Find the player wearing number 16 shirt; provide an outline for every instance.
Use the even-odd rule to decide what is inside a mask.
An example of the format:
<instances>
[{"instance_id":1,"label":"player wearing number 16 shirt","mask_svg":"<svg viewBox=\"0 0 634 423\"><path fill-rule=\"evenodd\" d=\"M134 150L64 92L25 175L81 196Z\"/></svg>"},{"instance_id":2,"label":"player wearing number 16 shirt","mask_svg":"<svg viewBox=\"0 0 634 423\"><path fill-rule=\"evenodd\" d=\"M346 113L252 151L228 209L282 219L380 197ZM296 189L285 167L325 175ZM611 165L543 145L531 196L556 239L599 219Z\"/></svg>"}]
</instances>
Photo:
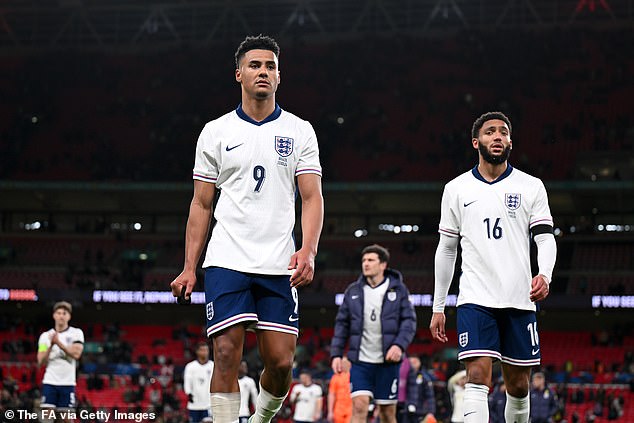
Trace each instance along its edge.
<instances>
[{"instance_id":1,"label":"player wearing number 16 shirt","mask_svg":"<svg viewBox=\"0 0 634 423\"><path fill-rule=\"evenodd\" d=\"M238 421L240 403L238 376L246 329L256 330L259 352L264 364L255 414L249 420L254 423L268 423L280 408L288 392L298 331L299 310L297 288L311 283L314 272L314 261L323 220L323 199L321 191L321 169L316 136L311 124L282 109L276 102L275 95L280 79L279 46L271 37L261 36L245 38L235 53L235 78L241 88L241 102L236 109L208 123L203 129L198 140L193 171L194 191L186 230L185 263L183 271L171 284L172 295L189 297L196 282L195 269L207 239L215 195L220 193L213 214L215 222L204 261L207 334L213 341L214 370L211 383L211 406L215 423ZM296 251L293 236L297 190L301 197L302 246Z\"/></svg>"},{"instance_id":2,"label":"player wearing number 16 shirt","mask_svg":"<svg viewBox=\"0 0 634 423\"><path fill-rule=\"evenodd\" d=\"M540 349L534 303L547 297L556 257L556 245L553 234L553 223L544 186L540 180L512 167L507 161L512 148L510 120L501 112L488 112L476 119L472 129L472 145L479 153L479 163L471 170L457 177L446 185L443 193L439 228L440 238L435 257L435 287L433 311L430 327L433 338L446 343L444 307L446 297L453 275L458 243L461 247L462 268L458 297L457 326L459 349L458 358L466 364L467 372L464 399L464 423L489 422L487 397L491 384L492 360L500 360L507 391L505 417L507 422L526 423L529 417L529 383L531 366L540 364ZM531 235L537 246L538 275L532 278L529 252Z\"/></svg>"}]
</instances>

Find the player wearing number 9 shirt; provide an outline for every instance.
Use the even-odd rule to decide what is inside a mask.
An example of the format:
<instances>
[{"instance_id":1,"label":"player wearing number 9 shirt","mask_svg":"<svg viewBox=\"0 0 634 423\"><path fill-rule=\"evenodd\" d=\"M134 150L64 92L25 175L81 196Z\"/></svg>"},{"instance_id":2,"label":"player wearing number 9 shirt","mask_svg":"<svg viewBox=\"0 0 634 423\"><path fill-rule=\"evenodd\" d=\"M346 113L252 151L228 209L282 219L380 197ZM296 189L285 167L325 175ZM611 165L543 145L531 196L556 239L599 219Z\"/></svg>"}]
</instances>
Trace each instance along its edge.
<instances>
[{"instance_id":1,"label":"player wearing number 9 shirt","mask_svg":"<svg viewBox=\"0 0 634 423\"><path fill-rule=\"evenodd\" d=\"M500 360L507 391L505 414L506 421L521 423L529 422L529 389L530 367L540 364L540 351L534 302L546 299L556 257L556 245L553 234L553 223L544 186L540 180L512 167L507 161L512 148L510 120L501 112L488 112L476 119L472 129L472 146L479 151L479 163L471 170L457 177L446 185L443 193L439 229L440 239L435 258L435 287L433 311L430 329L434 339L446 342L444 309L446 297L453 275L458 243L462 249L462 268L458 297L457 326L459 349L458 357L467 366L467 381L464 398L464 423L488 422L487 396L491 385L492 360ZM532 278L529 251L531 234L537 245L539 274Z\"/></svg>"},{"instance_id":2,"label":"player wearing number 9 shirt","mask_svg":"<svg viewBox=\"0 0 634 423\"><path fill-rule=\"evenodd\" d=\"M178 297L183 289L187 299L196 283L195 268L207 237L215 194L220 193L213 215L216 221L204 260L207 333L213 340L215 367L211 384L211 403L214 421L218 423L237 421L240 404L238 376L246 328L255 329L264 366L255 415L250 418L253 423L268 422L279 409L288 392L298 330L299 313L297 287L309 284L313 279L315 257L323 220L323 200L321 192L321 169L316 135L310 124L281 108L275 101L275 92L280 81L279 46L271 37L261 36L245 38L235 54L236 66L235 77L241 88L241 102L236 109L208 123L203 129L198 140L193 174L194 194L187 223L184 271L171 283L172 293ZM302 247L296 252L293 237L297 189L302 200Z\"/></svg>"}]
</instances>

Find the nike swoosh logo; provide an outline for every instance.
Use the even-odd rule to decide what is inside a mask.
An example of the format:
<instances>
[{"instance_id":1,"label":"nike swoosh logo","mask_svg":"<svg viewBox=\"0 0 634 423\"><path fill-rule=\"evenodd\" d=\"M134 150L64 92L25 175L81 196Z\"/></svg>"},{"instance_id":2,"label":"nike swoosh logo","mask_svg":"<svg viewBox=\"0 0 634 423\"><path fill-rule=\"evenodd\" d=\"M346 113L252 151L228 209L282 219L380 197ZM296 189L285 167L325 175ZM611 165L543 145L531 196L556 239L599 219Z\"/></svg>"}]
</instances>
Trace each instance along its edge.
<instances>
[{"instance_id":1,"label":"nike swoosh logo","mask_svg":"<svg viewBox=\"0 0 634 423\"><path fill-rule=\"evenodd\" d=\"M356 295L353 295L352 294L351 299L356 299L360 296Z\"/></svg>"},{"instance_id":2,"label":"nike swoosh logo","mask_svg":"<svg viewBox=\"0 0 634 423\"><path fill-rule=\"evenodd\" d=\"M393 394L389 395L388 399L392 399L396 398L396 394Z\"/></svg>"},{"instance_id":3,"label":"nike swoosh logo","mask_svg":"<svg viewBox=\"0 0 634 423\"><path fill-rule=\"evenodd\" d=\"M479 200L475 200L473 201L472 201L468 203L463 203L464 208L465 207L469 207L468 206L476 202L477 201Z\"/></svg>"},{"instance_id":4,"label":"nike swoosh logo","mask_svg":"<svg viewBox=\"0 0 634 423\"><path fill-rule=\"evenodd\" d=\"M532 350L532 355L536 355L540 350L539 348L536 350Z\"/></svg>"},{"instance_id":5,"label":"nike swoosh logo","mask_svg":"<svg viewBox=\"0 0 634 423\"><path fill-rule=\"evenodd\" d=\"M470 412L464 413L464 417L465 417L472 414L476 413L476 411L472 411Z\"/></svg>"},{"instance_id":6,"label":"nike swoosh logo","mask_svg":"<svg viewBox=\"0 0 634 423\"><path fill-rule=\"evenodd\" d=\"M241 144L236 145L232 147L226 146L226 149L224 149L228 152L244 144L245 143L241 143Z\"/></svg>"},{"instance_id":7,"label":"nike swoosh logo","mask_svg":"<svg viewBox=\"0 0 634 423\"><path fill-rule=\"evenodd\" d=\"M290 323L291 322L294 322L298 320L300 318L298 317L293 317L291 314L288 319Z\"/></svg>"}]
</instances>

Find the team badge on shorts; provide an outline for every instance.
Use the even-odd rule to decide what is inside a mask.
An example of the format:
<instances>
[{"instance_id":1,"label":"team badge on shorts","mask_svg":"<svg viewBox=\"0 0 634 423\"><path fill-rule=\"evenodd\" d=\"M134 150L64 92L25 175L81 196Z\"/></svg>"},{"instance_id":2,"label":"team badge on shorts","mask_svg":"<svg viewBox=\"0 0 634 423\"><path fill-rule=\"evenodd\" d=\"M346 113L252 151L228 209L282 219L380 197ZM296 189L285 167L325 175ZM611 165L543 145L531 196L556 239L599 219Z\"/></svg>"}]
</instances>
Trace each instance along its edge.
<instances>
[{"instance_id":1,"label":"team badge on shorts","mask_svg":"<svg viewBox=\"0 0 634 423\"><path fill-rule=\"evenodd\" d=\"M275 149L278 154L282 157L287 157L291 155L293 151L294 139L289 137L275 136Z\"/></svg>"},{"instance_id":2,"label":"team badge on shorts","mask_svg":"<svg viewBox=\"0 0 634 423\"><path fill-rule=\"evenodd\" d=\"M206 304L206 313L207 319L211 321L212 320L214 315L214 311L213 302L210 302Z\"/></svg>"},{"instance_id":3,"label":"team badge on shorts","mask_svg":"<svg viewBox=\"0 0 634 423\"><path fill-rule=\"evenodd\" d=\"M468 343L468 332L464 332L460 334L459 335L459 345L464 348Z\"/></svg>"},{"instance_id":4,"label":"team badge on shorts","mask_svg":"<svg viewBox=\"0 0 634 423\"><path fill-rule=\"evenodd\" d=\"M506 193L505 196L505 204L508 209L512 210L516 210L520 207L521 203L521 194L517 193Z\"/></svg>"}]
</instances>

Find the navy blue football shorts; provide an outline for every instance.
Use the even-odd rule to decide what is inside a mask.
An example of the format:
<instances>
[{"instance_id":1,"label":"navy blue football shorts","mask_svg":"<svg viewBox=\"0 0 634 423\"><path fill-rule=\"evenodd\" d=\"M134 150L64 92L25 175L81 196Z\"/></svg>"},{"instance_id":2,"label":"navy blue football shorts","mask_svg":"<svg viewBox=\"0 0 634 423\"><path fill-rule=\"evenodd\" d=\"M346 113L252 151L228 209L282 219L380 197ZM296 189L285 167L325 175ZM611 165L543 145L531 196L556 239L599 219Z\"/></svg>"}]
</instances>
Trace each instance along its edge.
<instances>
[{"instance_id":1,"label":"navy blue football shorts","mask_svg":"<svg viewBox=\"0 0 634 423\"><path fill-rule=\"evenodd\" d=\"M458 359L463 360L475 357L487 356L511 365L520 366L534 366L540 364L540 348L537 328L536 315L534 311L506 308L500 309L485 307L473 304L462 304L457 309L457 325L459 350Z\"/></svg>"},{"instance_id":2,"label":"navy blue football shorts","mask_svg":"<svg viewBox=\"0 0 634 423\"><path fill-rule=\"evenodd\" d=\"M71 385L64 386L60 386L47 384L43 384L42 389L41 407L48 408L67 409L74 408L76 405L75 386Z\"/></svg>"},{"instance_id":3,"label":"navy blue football shorts","mask_svg":"<svg viewBox=\"0 0 634 423\"><path fill-rule=\"evenodd\" d=\"M215 333L237 324L247 324L249 329L268 330L298 335L299 320L298 305L298 294L296 288L290 286L290 275L260 275L240 272L220 267L208 267L205 273L205 292L207 327L207 335L211 336Z\"/></svg>"},{"instance_id":4,"label":"navy blue football shorts","mask_svg":"<svg viewBox=\"0 0 634 423\"><path fill-rule=\"evenodd\" d=\"M366 395L374 399L375 404L383 405L396 404L398 401L398 392L400 363L376 363L354 362L351 367L350 373L351 391L351 397Z\"/></svg>"}]
</instances>

